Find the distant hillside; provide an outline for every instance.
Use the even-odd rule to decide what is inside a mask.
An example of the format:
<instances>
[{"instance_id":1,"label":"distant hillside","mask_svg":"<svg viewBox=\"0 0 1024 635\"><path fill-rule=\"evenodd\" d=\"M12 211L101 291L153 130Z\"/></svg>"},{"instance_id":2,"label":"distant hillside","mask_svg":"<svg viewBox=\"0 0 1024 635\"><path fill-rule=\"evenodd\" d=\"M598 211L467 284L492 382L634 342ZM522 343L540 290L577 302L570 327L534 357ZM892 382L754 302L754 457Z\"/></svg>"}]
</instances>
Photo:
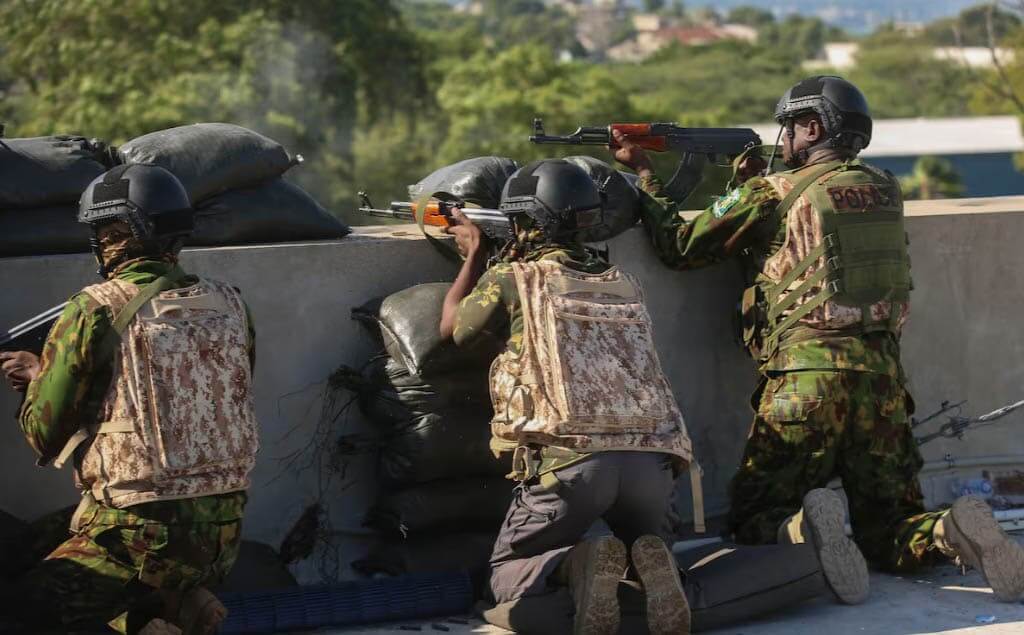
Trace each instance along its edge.
<instances>
[{"instance_id":1,"label":"distant hillside","mask_svg":"<svg viewBox=\"0 0 1024 635\"><path fill-rule=\"evenodd\" d=\"M965 8L978 4L980 0L686 0L687 7L710 6L725 14L732 7L748 5L771 11L778 17L793 13L817 16L829 23L854 32L870 31L883 22L894 20L904 22L929 22L939 18L956 15ZM630 0L631 5L642 6L641 0Z\"/></svg>"}]
</instances>

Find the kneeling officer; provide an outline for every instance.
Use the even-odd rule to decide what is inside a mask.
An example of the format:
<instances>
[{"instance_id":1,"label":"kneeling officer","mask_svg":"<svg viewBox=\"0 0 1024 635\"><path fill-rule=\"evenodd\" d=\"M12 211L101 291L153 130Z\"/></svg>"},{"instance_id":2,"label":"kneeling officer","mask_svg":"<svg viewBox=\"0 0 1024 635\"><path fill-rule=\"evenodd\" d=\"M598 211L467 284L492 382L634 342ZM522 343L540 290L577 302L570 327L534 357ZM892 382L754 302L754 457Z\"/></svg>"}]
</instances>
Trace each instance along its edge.
<instances>
[{"instance_id":1,"label":"kneeling officer","mask_svg":"<svg viewBox=\"0 0 1024 635\"><path fill-rule=\"evenodd\" d=\"M201 585L215 583L229 570L238 554L242 516L258 442L251 387L253 332L247 310L237 290L226 284L188 275L177 264L177 254L192 228L193 211L183 185L169 172L156 166L119 166L94 181L81 198L79 220L92 228L92 244L104 281L74 295L51 331L40 359L28 352L3 354L3 370L16 389L27 390L19 422L41 465L72 459L83 499L71 523L72 536L27 576L19 587L27 596L20 605L31 625L83 629L107 623L119 632L170 633L213 633L224 614L223 607Z\"/></svg>"},{"instance_id":2,"label":"kneeling officer","mask_svg":"<svg viewBox=\"0 0 1024 635\"><path fill-rule=\"evenodd\" d=\"M490 588L497 603L547 593L552 585L568 585L575 603L574 632L590 634L615 634L620 624L617 587L630 561L646 591L650 632L657 634L689 633L690 614L675 561L667 546L675 532L672 508L676 470L692 463L692 450L684 422L654 350L650 320L638 281L579 244L575 233L601 220L603 197L585 171L563 160L542 160L521 168L506 183L499 208L509 216L513 236L502 252L502 260L485 271L487 251L481 231L466 220L449 229L466 259L445 301L440 331L465 346L486 335L507 339L506 349L492 365L490 381L494 413L492 428L494 449L514 452L514 477L520 482L491 556ZM615 535L583 540L589 528L602 517Z\"/></svg>"}]
</instances>

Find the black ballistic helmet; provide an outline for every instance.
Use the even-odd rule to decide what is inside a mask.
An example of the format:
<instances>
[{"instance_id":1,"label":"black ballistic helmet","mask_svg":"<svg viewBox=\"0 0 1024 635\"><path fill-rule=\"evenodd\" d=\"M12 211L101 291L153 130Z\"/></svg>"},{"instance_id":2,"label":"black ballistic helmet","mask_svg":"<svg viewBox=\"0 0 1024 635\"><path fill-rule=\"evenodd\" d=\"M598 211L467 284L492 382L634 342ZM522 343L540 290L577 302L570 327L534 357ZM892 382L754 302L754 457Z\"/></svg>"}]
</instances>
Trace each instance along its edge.
<instances>
[{"instance_id":1,"label":"black ballistic helmet","mask_svg":"<svg viewBox=\"0 0 1024 635\"><path fill-rule=\"evenodd\" d=\"M168 170L157 166L133 164L117 166L94 180L82 194L79 204L78 222L89 224L92 230L91 246L100 264L101 276L105 273L98 236L98 228L116 221L125 222L146 253L156 254L179 251L184 240L193 231L194 213L188 195L180 181Z\"/></svg>"},{"instance_id":2,"label":"black ballistic helmet","mask_svg":"<svg viewBox=\"0 0 1024 635\"><path fill-rule=\"evenodd\" d=\"M545 159L530 163L513 173L504 186L499 207L502 212L511 218L524 215L532 220L534 225L549 239L560 238L574 238L578 231L599 225L603 219L604 197L598 186L583 169L562 159Z\"/></svg>"},{"instance_id":3,"label":"black ballistic helmet","mask_svg":"<svg viewBox=\"0 0 1024 635\"><path fill-rule=\"evenodd\" d=\"M845 148L858 152L869 145L872 132L872 120L866 98L855 85L838 76L815 76L803 80L788 90L780 99L775 110L775 120L781 125L785 125L796 117L811 112L819 116L825 128L827 140L822 143L835 148Z\"/></svg>"}]
</instances>

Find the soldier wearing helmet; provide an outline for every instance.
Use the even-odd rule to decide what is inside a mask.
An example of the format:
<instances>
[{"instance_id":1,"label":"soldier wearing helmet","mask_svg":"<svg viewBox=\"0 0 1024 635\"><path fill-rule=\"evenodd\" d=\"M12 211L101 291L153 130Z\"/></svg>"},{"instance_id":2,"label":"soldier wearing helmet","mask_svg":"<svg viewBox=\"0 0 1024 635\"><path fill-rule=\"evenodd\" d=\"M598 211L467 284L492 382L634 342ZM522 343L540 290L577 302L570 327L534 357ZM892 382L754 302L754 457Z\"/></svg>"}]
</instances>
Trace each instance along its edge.
<instances>
[{"instance_id":1,"label":"soldier wearing helmet","mask_svg":"<svg viewBox=\"0 0 1024 635\"><path fill-rule=\"evenodd\" d=\"M1000 599L1015 600L1024 592L1024 551L1004 535L981 500L961 499L947 512L926 512L917 474L923 464L907 418L913 407L900 359L900 334L908 314L911 284L901 191L895 177L856 158L871 141L872 122L866 99L854 85L836 76L814 76L797 83L782 96L775 111L787 171L759 176L765 161L751 158L738 170L745 181L689 223L678 216L681 201L669 201L643 150L620 136L616 159L637 171L643 196L643 218L658 254L669 267L691 269L736 257L742 262L748 279L742 302L743 341L761 369L761 379L753 398L756 415L741 464L731 484L731 530L740 543L809 542L817 548L825 577L841 602L856 603L867 598L868 578L863 556L885 570L910 571L950 555L980 569ZM842 536L844 505L825 485L839 475L849 502L855 544Z\"/></svg>"},{"instance_id":2,"label":"soldier wearing helmet","mask_svg":"<svg viewBox=\"0 0 1024 635\"><path fill-rule=\"evenodd\" d=\"M491 367L493 450L513 453L513 476L520 482L491 557L490 590L499 605L548 593L552 585L569 587L575 604L575 633L612 634L619 632L618 584L631 561L648 596L647 618L652 634L689 633L689 609L675 561L665 543L676 534L672 505L676 470L695 464L683 420L654 350L646 306L638 282L581 244L575 234L602 221L603 195L584 170L566 161L549 159L532 163L515 172L505 185L499 208L509 216L513 236L496 265L486 268L487 251L481 231L465 220L449 229L466 260L445 300L440 330L462 347L488 336L505 340L505 350ZM615 535L583 540L585 532L602 517Z\"/></svg>"},{"instance_id":3,"label":"soldier wearing helmet","mask_svg":"<svg viewBox=\"0 0 1024 635\"><path fill-rule=\"evenodd\" d=\"M41 465L71 462L82 500L71 522L71 536L18 585L26 597L19 607L33 624L81 631L108 625L121 633L213 633L225 615L223 606L203 587L226 575L238 553L242 515L258 442L251 392L254 329L239 292L226 284L186 274L178 265L178 254L193 225L193 210L183 186L170 172L155 166L117 166L94 181L82 195L78 219L92 229L91 243L104 281L73 296L48 336L40 359L28 352L2 354L4 374L25 397L18 420Z\"/></svg>"}]
</instances>

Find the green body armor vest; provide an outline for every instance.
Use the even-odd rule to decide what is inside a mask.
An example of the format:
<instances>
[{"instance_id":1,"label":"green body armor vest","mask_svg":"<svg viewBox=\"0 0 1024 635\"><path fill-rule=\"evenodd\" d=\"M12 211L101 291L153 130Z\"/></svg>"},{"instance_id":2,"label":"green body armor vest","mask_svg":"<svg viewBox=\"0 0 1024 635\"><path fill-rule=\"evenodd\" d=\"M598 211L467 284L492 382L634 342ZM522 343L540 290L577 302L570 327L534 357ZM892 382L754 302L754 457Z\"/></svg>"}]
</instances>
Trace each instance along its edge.
<instances>
[{"instance_id":1,"label":"green body armor vest","mask_svg":"<svg viewBox=\"0 0 1024 635\"><path fill-rule=\"evenodd\" d=\"M805 195L820 218L823 241L813 249L777 284L760 273L755 284L760 292L762 345L758 347L761 358L767 360L774 355L784 333L817 308L829 302L861 309L862 323L852 328L855 333L882 331L896 332L900 315L899 304L908 302L911 288L909 242L904 226L902 195L897 182L890 176L855 161L832 162L776 175L794 184L793 188L776 209L776 217L785 226L789 211L801 194ZM870 307L880 302L892 302L887 320L873 320ZM790 292L788 288L823 257L827 263ZM783 317L807 291L820 285L820 292Z\"/></svg>"}]
</instances>

